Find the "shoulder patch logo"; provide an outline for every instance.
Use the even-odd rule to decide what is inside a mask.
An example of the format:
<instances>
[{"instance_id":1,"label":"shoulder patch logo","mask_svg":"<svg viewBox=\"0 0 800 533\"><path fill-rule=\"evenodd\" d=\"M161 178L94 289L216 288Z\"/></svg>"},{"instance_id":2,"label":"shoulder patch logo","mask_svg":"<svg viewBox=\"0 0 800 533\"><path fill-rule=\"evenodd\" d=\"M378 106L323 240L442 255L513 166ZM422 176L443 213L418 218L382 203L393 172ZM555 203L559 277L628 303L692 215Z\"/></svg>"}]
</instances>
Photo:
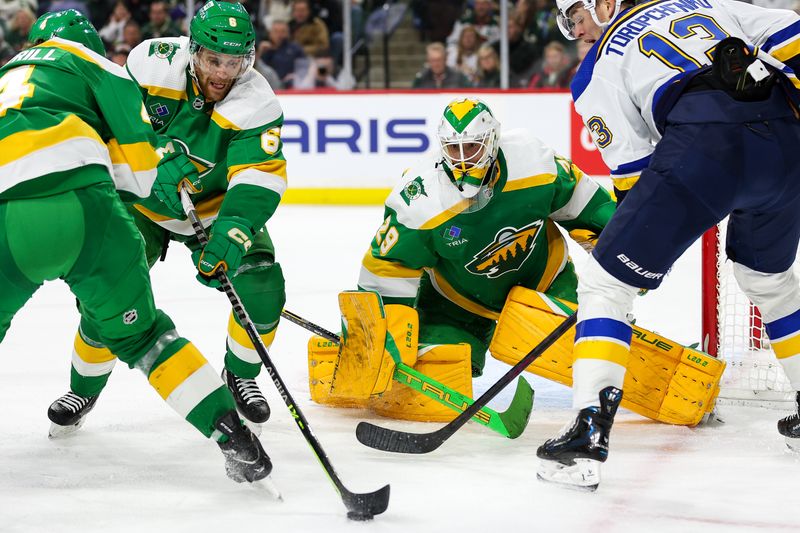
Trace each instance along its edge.
<instances>
[{"instance_id":1,"label":"shoulder patch logo","mask_svg":"<svg viewBox=\"0 0 800 533\"><path fill-rule=\"evenodd\" d=\"M154 56L161 59L166 59L170 64L181 44L157 41L152 43L151 43L148 56Z\"/></svg>"},{"instance_id":2,"label":"shoulder patch logo","mask_svg":"<svg viewBox=\"0 0 800 533\"><path fill-rule=\"evenodd\" d=\"M428 196L424 187L422 177L418 176L411 181L407 183L401 192L400 195L404 202L408 205L414 200L422 196Z\"/></svg>"},{"instance_id":3,"label":"shoulder patch logo","mask_svg":"<svg viewBox=\"0 0 800 533\"><path fill-rule=\"evenodd\" d=\"M496 234L494 241L475 255L473 260L465 266L466 270L473 274L486 276L492 280L504 274L518 270L531 254L535 246L535 240L543 224L543 220L538 220L521 228L505 227Z\"/></svg>"}]
</instances>

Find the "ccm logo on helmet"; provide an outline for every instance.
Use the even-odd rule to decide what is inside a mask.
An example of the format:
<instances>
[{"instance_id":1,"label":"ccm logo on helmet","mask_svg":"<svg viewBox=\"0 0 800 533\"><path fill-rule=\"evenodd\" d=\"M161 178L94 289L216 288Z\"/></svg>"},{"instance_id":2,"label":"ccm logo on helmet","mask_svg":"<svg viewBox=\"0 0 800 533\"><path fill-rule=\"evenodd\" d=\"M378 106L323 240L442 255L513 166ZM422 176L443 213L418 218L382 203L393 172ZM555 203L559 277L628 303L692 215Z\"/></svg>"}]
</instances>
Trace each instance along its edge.
<instances>
[{"instance_id":1,"label":"ccm logo on helmet","mask_svg":"<svg viewBox=\"0 0 800 533\"><path fill-rule=\"evenodd\" d=\"M385 122L381 119L371 118L367 119L318 119L314 121L296 120L284 120L281 139L285 145L298 144L302 153L308 153L312 151L319 153L326 153L330 147L343 147L351 153L422 153L428 151L430 144L425 119L391 119Z\"/></svg>"}]
</instances>

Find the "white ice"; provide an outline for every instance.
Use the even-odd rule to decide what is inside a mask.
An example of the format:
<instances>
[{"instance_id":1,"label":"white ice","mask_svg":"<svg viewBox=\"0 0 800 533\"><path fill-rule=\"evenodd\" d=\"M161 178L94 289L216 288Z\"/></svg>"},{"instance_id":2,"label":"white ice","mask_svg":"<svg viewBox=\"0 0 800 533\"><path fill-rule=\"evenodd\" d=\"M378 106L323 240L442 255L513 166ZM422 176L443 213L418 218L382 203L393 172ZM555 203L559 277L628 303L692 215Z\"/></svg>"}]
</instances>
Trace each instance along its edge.
<instances>
[{"instance_id":1,"label":"white ice","mask_svg":"<svg viewBox=\"0 0 800 533\"><path fill-rule=\"evenodd\" d=\"M227 480L219 450L163 404L139 372L119 365L85 426L69 440L48 441L46 410L51 401L67 390L71 345L78 319L72 296L61 282L44 286L17 316L0 350L0 401L4 414L0 445L0 532L206 532L272 532L595 531L798 531L798 457L788 453L774 426L781 412L739 407L724 410L725 426L690 429L657 424L625 411L617 417L601 485L594 495L574 492L537 482L535 449L570 417L570 390L527 374L536 391L535 407L528 430L517 440L503 439L480 425L468 424L435 452L421 456L394 455L366 448L355 440L354 429L360 419L418 432L432 431L441 425L386 420L362 411L325 408L309 402L305 346L310 334L289 322L281 324L272 352L276 365L346 486L354 492L371 491L391 482L389 511L367 524L349 522L338 497L268 379L258 378L274 411L261 437L275 464L273 480L283 493L284 502L271 501L266 493ZM286 278L289 310L329 329L338 329L337 291L355 286L360 260L381 218L381 209L282 206L269 225ZM224 295L196 283L187 251L173 243L167 261L152 269L157 304L169 313L183 335L194 341L216 367L221 367L228 306ZM699 341L698 255L696 246L682 258L662 289L637 300L636 322L686 343ZM486 375L475 383L476 397L509 367L489 358ZM502 410L510 399L511 387L490 405Z\"/></svg>"}]
</instances>

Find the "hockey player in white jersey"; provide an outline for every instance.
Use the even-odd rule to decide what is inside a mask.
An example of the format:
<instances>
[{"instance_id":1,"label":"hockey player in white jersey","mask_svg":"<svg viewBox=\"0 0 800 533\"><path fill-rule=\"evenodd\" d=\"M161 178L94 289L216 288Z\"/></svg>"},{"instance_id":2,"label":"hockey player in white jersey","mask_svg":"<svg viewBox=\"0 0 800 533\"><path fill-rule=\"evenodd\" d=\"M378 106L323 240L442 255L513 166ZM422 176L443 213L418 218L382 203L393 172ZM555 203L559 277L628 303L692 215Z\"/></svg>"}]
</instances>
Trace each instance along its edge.
<instances>
[{"instance_id":1,"label":"hockey player in white jersey","mask_svg":"<svg viewBox=\"0 0 800 533\"><path fill-rule=\"evenodd\" d=\"M539 478L594 490L599 482L599 468L608 456L609 433L622 395L622 385L630 350L631 326L626 319L638 289L656 289L673 263L703 232L730 214L726 251L739 285L763 314L772 346L795 390L800 389L800 288L792 270L800 236L800 133L796 70L800 65L800 17L790 11L765 9L730 0L658 0L634 6L620 0L558 0L559 24L566 35L593 45L571 85L575 105L612 173L621 203L578 281L579 312L575 338L573 404L578 414L562 432L539 447ZM800 442L800 416L795 414L778 422L778 429L790 445Z\"/></svg>"}]
</instances>

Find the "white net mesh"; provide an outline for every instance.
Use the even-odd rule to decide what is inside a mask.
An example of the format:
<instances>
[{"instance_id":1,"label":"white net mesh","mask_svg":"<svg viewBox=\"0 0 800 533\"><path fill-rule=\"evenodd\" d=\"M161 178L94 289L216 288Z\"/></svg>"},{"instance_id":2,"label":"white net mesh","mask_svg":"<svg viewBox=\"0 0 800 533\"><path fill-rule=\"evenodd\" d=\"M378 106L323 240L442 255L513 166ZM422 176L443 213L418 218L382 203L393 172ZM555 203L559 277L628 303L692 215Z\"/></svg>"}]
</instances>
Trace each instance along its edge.
<instances>
[{"instance_id":1,"label":"white net mesh","mask_svg":"<svg viewBox=\"0 0 800 533\"><path fill-rule=\"evenodd\" d=\"M718 356L726 360L728 364L721 382L720 399L769 407L785 407L784 402L793 402L795 395L781 366L770 347L760 314L739 288L733 275L732 262L726 260L724 250L726 221L721 222L717 250L717 277L718 281L717 318L717 329L719 336L719 347ZM800 264L796 262L795 269L800 268Z\"/></svg>"}]
</instances>

